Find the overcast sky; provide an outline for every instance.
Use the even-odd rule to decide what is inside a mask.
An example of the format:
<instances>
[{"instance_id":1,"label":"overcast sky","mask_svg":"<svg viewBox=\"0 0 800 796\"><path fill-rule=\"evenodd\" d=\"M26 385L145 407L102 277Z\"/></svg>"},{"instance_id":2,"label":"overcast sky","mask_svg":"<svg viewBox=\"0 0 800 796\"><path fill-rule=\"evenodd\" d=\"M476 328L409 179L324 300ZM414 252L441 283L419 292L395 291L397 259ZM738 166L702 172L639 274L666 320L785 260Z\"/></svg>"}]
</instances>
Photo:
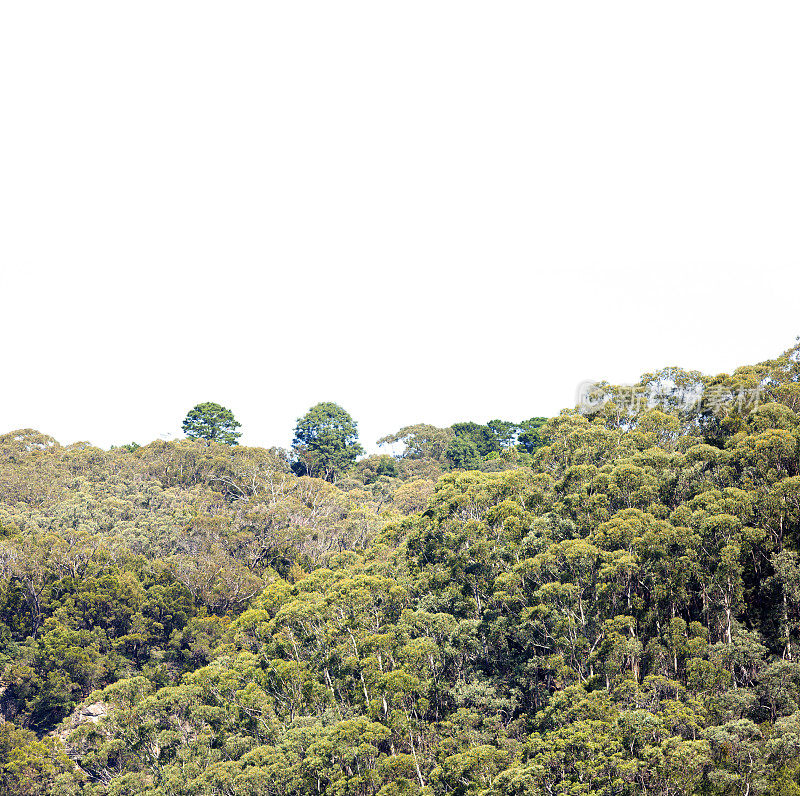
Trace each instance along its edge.
<instances>
[{"instance_id":1,"label":"overcast sky","mask_svg":"<svg viewBox=\"0 0 800 796\"><path fill-rule=\"evenodd\" d=\"M102 446L178 433L186 410L206 399L228 405L242 423L248 445L288 445L296 417L319 400L337 401L354 415L367 445L404 425L547 415L574 403L576 384L591 378L630 383L647 370L671 364L717 373L779 354L799 335L800 222L800 7L796 3L440 2L71 2L0 5L0 236L2 361L0 432L33 426L66 443L85 439Z\"/></svg>"}]
</instances>

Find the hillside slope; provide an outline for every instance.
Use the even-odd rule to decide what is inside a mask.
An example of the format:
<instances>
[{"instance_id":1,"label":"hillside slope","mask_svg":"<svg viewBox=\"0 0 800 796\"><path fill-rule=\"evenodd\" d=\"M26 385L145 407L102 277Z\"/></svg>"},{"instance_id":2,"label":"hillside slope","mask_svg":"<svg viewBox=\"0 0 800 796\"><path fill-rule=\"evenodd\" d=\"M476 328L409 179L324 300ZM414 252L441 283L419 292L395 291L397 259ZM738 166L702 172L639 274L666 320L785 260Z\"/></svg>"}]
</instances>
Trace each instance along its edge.
<instances>
[{"instance_id":1,"label":"hillside slope","mask_svg":"<svg viewBox=\"0 0 800 796\"><path fill-rule=\"evenodd\" d=\"M586 394L585 404L536 426L537 442L524 447L512 440L472 461L481 469L455 469L442 452L459 433L424 425L401 430L403 455L366 458L338 484L292 475L285 452L183 442L102 451L83 444L65 448L38 432L15 432L0 439L0 636L3 670L0 775L6 793L237 796L311 794L587 796L800 793L800 346L771 361L712 378L674 368L646 375L632 388L603 384Z\"/></svg>"}]
</instances>

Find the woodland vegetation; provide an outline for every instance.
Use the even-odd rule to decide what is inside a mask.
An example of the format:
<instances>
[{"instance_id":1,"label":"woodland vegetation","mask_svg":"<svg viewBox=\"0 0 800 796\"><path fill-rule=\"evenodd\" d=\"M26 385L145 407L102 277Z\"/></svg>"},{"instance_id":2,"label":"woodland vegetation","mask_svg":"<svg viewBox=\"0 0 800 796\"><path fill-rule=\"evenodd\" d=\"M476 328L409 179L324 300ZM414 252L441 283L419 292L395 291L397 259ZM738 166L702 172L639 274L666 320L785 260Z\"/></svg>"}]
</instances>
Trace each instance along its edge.
<instances>
[{"instance_id":1,"label":"woodland vegetation","mask_svg":"<svg viewBox=\"0 0 800 796\"><path fill-rule=\"evenodd\" d=\"M105 451L84 443L65 446L32 429L0 437L0 794L95 796L601 796L800 795L800 345L773 360L712 377L671 367L645 376L632 388L600 384L588 403L547 420L408 426L380 440L396 453L364 456L353 419L336 404L320 404L299 420L291 451L240 446L236 418L217 404L200 404L186 416L184 441L125 445Z\"/></svg>"}]
</instances>

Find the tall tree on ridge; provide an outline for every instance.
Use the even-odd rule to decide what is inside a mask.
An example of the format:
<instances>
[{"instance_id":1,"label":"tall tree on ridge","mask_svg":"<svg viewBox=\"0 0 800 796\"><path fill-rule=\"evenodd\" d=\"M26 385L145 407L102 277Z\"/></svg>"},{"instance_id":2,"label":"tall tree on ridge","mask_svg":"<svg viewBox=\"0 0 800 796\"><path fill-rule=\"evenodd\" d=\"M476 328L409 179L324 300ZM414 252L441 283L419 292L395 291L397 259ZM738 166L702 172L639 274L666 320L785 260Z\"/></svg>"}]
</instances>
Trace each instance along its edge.
<instances>
[{"instance_id":1,"label":"tall tree on ridge","mask_svg":"<svg viewBox=\"0 0 800 796\"><path fill-rule=\"evenodd\" d=\"M182 430L190 440L202 439L208 443L213 441L230 445L237 445L241 434L238 430L241 426L230 410L216 403L209 402L199 404L189 411L182 424Z\"/></svg>"},{"instance_id":2,"label":"tall tree on ridge","mask_svg":"<svg viewBox=\"0 0 800 796\"><path fill-rule=\"evenodd\" d=\"M343 408L332 402L322 402L313 407L297 421L292 448L297 460L294 469L297 474L319 477L332 482L340 475L352 467L359 455L363 454L364 450L358 441L357 423L353 419Z\"/></svg>"}]
</instances>

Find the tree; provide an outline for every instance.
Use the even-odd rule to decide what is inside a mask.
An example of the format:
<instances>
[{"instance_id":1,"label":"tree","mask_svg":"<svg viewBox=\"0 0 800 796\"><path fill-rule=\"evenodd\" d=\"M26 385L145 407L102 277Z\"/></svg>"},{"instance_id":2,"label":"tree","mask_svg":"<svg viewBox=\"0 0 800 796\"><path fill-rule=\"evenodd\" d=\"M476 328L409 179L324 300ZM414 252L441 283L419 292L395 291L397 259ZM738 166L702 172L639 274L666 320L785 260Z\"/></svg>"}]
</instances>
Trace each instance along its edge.
<instances>
[{"instance_id":1,"label":"tree","mask_svg":"<svg viewBox=\"0 0 800 796\"><path fill-rule=\"evenodd\" d=\"M384 437L378 440L378 445L402 443L405 449L399 454L402 458L414 460L429 459L441 461L444 455L447 446L454 437L454 431L450 428L441 428L427 424L417 424L404 427L395 433Z\"/></svg>"},{"instance_id":2,"label":"tree","mask_svg":"<svg viewBox=\"0 0 800 796\"><path fill-rule=\"evenodd\" d=\"M216 403L206 402L197 405L188 413L182 424L182 429L188 438L195 440L200 439L232 445L237 445L241 432L237 430L242 426L236 420L232 412Z\"/></svg>"},{"instance_id":3,"label":"tree","mask_svg":"<svg viewBox=\"0 0 800 796\"><path fill-rule=\"evenodd\" d=\"M493 452L499 452L500 446L496 444L495 436L489 427L469 421L454 423L452 428L459 440L467 441L473 445L480 456L484 456ZM459 447L451 445L450 448ZM448 458L451 458L448 452Z\"/></svg>"},{"instance_id":4,"label":"tree","mask_svg":"<svg viewBox=\"0 0 800 796\"><path fill-rule=\"evenodd\" d=\"M343 408L332 402L322 402L313 407L297 421L292 448L297 461L294 469L297 474L319 477L332 482L340 475L352 467L356 460L364 451L358 440L357 424Z\"/></svg>"},{"instance_id":5,"label":"tree","mask_svg":"<svg viewBox=\"0 0 800 796\"><path fill-rule=\"evenodd\" d=\"M518 443L525 452L532 454L544 444L541 432L544 425L547 419L543 417L534 417L519 424Z\"/></svg>"},{"instance_id":6,"label":"tree","mask_svg":"<svg viewBox=\"0 0 800 796\"><path fill-rule=\"evenodd\" d=\"M471 470L480 469L482 461L478 450L475 444L471 439L461 436L457 436L448 446L446 450L446 458L454 469L462 469Z\"/></svg>"},{"instance_id":7,"label":"tree","mask_svg":"<svg viewBox=\"0 0 800 796\"><path fill-rule=\"evenodd\" d=\"M9 721L4 721L0 726L0 793L22 796L40 796L57 793L61 794L76 793L83 776L66 754L60 741L51 735L40 739L30 730L17 727Z\"/></svg>"},{"instance_id":8,"label":"tree","mask_svg":"<svg viewBox=\"0 0 800 796\"><path fill-rule=\"evenodd\" d=\"M472 442L475 446L479 455L484 456L494 453L500 453L513 445L520 427L513 422L496 419L490 421L484 426L471 421L467 422L461 422L453 424L452 429L457 436Z\"/></svg>"}]
</instances>

